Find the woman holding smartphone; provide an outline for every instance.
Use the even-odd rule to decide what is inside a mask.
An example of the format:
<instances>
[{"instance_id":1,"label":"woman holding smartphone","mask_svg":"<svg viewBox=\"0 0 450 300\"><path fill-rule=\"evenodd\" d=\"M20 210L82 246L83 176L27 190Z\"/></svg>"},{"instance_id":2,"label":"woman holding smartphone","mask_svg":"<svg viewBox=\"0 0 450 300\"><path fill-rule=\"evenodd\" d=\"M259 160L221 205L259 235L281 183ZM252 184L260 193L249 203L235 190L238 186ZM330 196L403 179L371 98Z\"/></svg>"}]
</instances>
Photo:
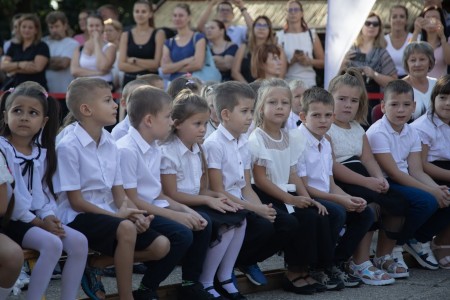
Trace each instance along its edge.
<instances>
[{"instance_id":1,"label":"woman holding smartphone","mask_svg":"<svg viewBox=\"0 0 450 300\"><path fill-rule=\"evenodd\" d=\"M283 48L288 61L288 67L285 79L289 81L294 79L301 80L309 87L317 85L316 78L316 73L314 68L324 68L324 51L320 40L314 29L309 28L304 19L304 14L302 4L297 0L289 0L287 4L287 13L286 24L284 30L278 31L276 34L278 40L278 44Z\"/></svg>"}]
</instances>

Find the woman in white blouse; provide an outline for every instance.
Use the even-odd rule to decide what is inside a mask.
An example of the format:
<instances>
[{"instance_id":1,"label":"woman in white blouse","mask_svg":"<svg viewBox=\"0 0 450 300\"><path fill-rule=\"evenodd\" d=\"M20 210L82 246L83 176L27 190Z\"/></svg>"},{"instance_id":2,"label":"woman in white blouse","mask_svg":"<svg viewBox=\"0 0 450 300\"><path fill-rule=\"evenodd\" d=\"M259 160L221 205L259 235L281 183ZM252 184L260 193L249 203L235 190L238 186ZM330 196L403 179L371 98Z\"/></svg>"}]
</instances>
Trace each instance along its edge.
<instances>
[{"instance_id":1,"label":"woman in white blouse","mask_svg":"<svg viewBox=\"0 0 450 300\"><path fill-rule=\"evenodd\" d=\"M309 87L316 86L316 73L314 68L324 68L324 51L320 40L314 29L309 28L304 19L303 7L299 0L289 0L287 4L287 22L284 30L278 31L276 34L278 42L284 50L288 63L288 69L285 78L288 81L295 79L302 80Z\"/></svg>"},{"instance_id":2,"label":"woman in white blouse","mask_svg":"<svg viewBox=\"0 0 450 300\"><path fill-rule=\"evenodd\" d=\"M408 75L402 79L413 87L414 95L414 100L416 104L416 108L411 119L416 119L425 113L429 109L431 92L436 83L436 79L428 76L428 72L435 66L435 60L433 52L433 49L429 43L425 42L411 42L405 49L403 59L404 68Z\"/></svg>"}]
</instances>

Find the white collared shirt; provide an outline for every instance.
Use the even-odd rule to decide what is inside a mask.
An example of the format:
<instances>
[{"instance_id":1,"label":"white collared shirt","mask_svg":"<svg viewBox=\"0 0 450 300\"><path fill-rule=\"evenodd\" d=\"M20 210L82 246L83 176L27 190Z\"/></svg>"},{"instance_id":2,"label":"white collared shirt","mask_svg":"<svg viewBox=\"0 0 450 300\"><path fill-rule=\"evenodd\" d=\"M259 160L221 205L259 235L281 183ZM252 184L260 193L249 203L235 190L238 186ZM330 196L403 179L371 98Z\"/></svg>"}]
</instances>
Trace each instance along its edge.
<instances>
[{"instance_id":1,"label":"white collared shirt","mask_svg":"<svg viewBox=\"0 0 450 300\"><path fill-rule=\"evenodd\" d=\"M297 165L297 175L300 177L307 177L308 185L323 192L330 192L330 176L332 176L332 168L333 162L331 145L328 140L324 137L319 140L311 134L311 133L303 123L297 128L305 138L306 145L305 149L299 157ZM320 146L320 152L319 149L319 144Z\"/></svg>"},{"instance_id":2,"label":"white collared shirt","mask_svg":"<svg viewBox=\"0 0 450 300\"><path fill-rule=\"evenodd\" d=\"M90 135L77 123L73 131L68 133L60 142L56 148L58 161L58 166L54 178L54 188L56 193L58 193L58 208L57 215L64 224L70 223L79 213L72 209L67 196L67 191L71 191L80 190L84 200L89 202L105 210L116 212L117 208L113 202L112 187L122 185L122 178L120 170L120 158L118 150L114 140L104 128L98 146Z\"/></svg>"},{"instance_id":3,"label":"white collared shirt","mask_svg":"<svg viewBox=\"0 0 450 300\"><path fill-rule=\"evenodd\" d=\"M296 125L299 123L300 119L299 115L291 111L285 125L285 128L289 130L294 129L295 129L300 125Z\"/></svg>"},{"instance_id":4,"label":"white collared shirt","mask_svg":"<svg viewBox=\"0 0 450 300\"><path fill-rule=\"evenodd\" d=\"M242 188L244 188L246 184L244 172L246 170L250 170L250 154L247 145L247 139L243 133L237 141L228 130L221 124L220 124L216 131L211 134L206 140L203 145L208 158L208 167L214 169L218 169L222 171L223 184L225 191L228 192L238 198L242 198Z\"/></svg>"},{"instance_id":5,"label":"white collared shirt","mask_svg":"<svg viewBox=\"0 0 450 300\"><path fill-rule=\"evenodd\" d=\"M161 192L160 170L161 158L161 151L156 141L150 144L145 141L140 134L134 127L129 127L128 134L118 140L117 145L120 155L120 163L122 174L124 188L129 189L136 188L139 198L152 204L162 207L166 207L170 204L165 200L159 200L157 199Z\"/></svg>"},{"instance_id":6,"label":"white collared shirt","mask_svg":"<svg viewBox=\"0 0 450 300\"><path fill-rule=\"evenodd\" d=\"M399 169L408 175L408 164L407 159L410 153L415 152L421 152L421 144L419 136L415 130L411 128L409 124L405 124L401 132L399 133L393 129L385 114L381 119L376 122L368 129L366 133L369 143L374 154L389 153L391 154ZM388 176L383 172L385 177Z\"/></svg>"},{"instance_id":7,"label":"white collared shirt","mask_svg":"<svg viewBox=\"0 0 450 300\"><path fill-rule=\"evenodd\" d=\"M162 154L161 167L161 174L176 174L177 182L177 190L184 193L195 195L199 195L201 178L203 173L202 168L202 162L200 149L198 145L194 143L192 151L187 148L177 136L174 136L170 142L161 145Z\"/></svg>"},{"instance_id":8,"label":"white collared shirt","mask_svg":"<svg viewBox=\"0 0 450 300\"><path fill-rule=\"evenodd\" d=\"M42 180L46 170L46 149L33 145L31 155L25 155L13 147L3 136L0 140L0 148L6 156L9 168L12 173L15 182L14 191L15 203L11 218L13 220L19 220L23 222L28 223L37 217L43 219L50 215L55 215L56 207L56 203L47 186ZM25 160L32 161L32 171L30 168L23 176L22 173L25 168ZM8 183L8 198L12 193L12 186Z\"/></svg>"},{"instance_id":9,"label":"white collared shirt","mask_svg":"<svg viewBox=\"0 0 450 300\"><path fill-rule=\"evenodd\" d=\"M129 128L131 127L128 115L122 120L122 121L115 125L111 132L112 137L117 141L128 133Z\"/></svg>"},{"instance_id":10,"label":"white collared shirt","mask_svg":"<svg viewBox=\"0 0 450 300\"><path fill-rule=\"evenodd\" d=\"M450 160L450 128L449 124L444 123L435 113L432 119L431 112L426 113L428 114L423 115L412 123L411 122L411 127L415 128L420 137L422 143L428 145L429 148L427 160L431 162L438 160Z\"/></svg>"}]
</instances>

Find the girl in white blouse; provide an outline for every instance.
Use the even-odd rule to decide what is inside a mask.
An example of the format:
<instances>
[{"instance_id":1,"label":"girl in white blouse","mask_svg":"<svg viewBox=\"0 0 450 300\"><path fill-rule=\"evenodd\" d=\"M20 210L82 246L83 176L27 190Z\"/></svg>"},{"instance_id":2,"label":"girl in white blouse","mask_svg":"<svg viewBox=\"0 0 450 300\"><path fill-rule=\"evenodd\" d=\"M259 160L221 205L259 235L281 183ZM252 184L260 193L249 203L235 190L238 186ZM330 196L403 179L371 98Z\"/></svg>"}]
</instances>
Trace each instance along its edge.
<instances>
[{"instance_id":1,"label":"girl in white blouse","mask_svg":"<svg viewBox=\"0 0 450 300\"><path fill-rule=\"evenodd\" d=\"M438 184L450 186L450 92L450 75L445 75L438 80L431 94L431 106L430 110L412 123L411 126L416 129L421 139L422 145L422 159L424 171L434 179ZM447 241L439 241L436 237L431 243L431 247L437 260L441 268L450 269L450 239Z\"/></svg>"},{"instance_id":2,"label":"girl in white blouse","mask_svg":"<svg viewBox=\"0 0 450 300\"><path fill-rule=\"evenodd\" d=\"M173 126L171 135L166 142L162 144L161 181L164 194L179 202L193 207L197 210L207 213L210 217L213 223L211 243L207 253L199 280L207 291L215 298L223 296L233 299L245 299L238 291L231 278L231 274L244 239L246 224L246 212L241 205L235 203L222 194L211 191L208 187L207 166L205 157L201 145L205 136L207 124L210 117L210 111L206 100L186 89L180 92L175 99L172 114ZM217 292L213 286L215 274L222 288Z\"/></svg>"},{"instance_id":3,"label":"girl in white blouse","mask_svg":"<svg viewBox=\"0 0 450 300\"><path fill-rule=\"evenodd\" d=\"M49 97L44 88L37 83L28 81L21 84L3 95L0 109L6 113L0 116L0 149L4 152L15 180L14 191L15 204L9 224L3 229L8 236L24 248L32 249L38 251L40 255L32 272L26 299L39 299L44 295L51 278L54 269L59 260L63 250L67 253L67 259L62 274L61 299L75 299L77 296L87 257L88 248L86 236L62 224L55 214L56 206L53 189L52 178L56 168L55 138L58 127L58 113L56 101ZM7 186L12 190L12 185Z\"/></svg>"},{"instance_id":4,"label":"girl in white blouse","mask_svg":"<svg viewBox=\"0 0 450 300\"><path fill-rule=\"evenodd\" d=\"M294 238L284 250L287 267L287 272L281 284L284 290L300 294L309 294L317 292L322 292L328 288L314 279L309 274L309 266L316 265L327 267L331 265L335 248L332 244L331 230L327 210L323 205L311 198L296 171L297 162L305 143L297 138L292 132L288 132L284 127L291 110L292 95L289 87L285 81L278 79L263 80L258 93L258 98L255 110L255 128L249 138L249 146L252 159L252 169L255 186L252 186L264 204L272 203L276 209L293 214L297 219L299 226Z\"/></svg>"},{"instance_id":5,"label":"girl in white blouse","mask_svg":"<svg viewBox=\"0 0 450 300\"><path fill-rule=\"evenodd\" d=\"M406 267L393 259L391 254L402 228L407 206L406 202L400 195L389 189L389 185L376 161L373 155L364 130L360 124L367 124L366 118L368 107L368 100L362 76L357 69L350 68L342 75L336 77L330 82L329 90L335 100L335 120L327 134L331 137L336 162L333 167L333 171L337 184L346 192L352 195L362 197L369 203L377 203L375 211L381 211L381 219L378 215L379 235L376 256L373 261L375 265L364 263L356 264L355 261L369 262L369 250L374 230L369 231L359 245L350 264L354 272L367 275L362 279L366 284L377 285L383 285L393 283L393 278L401 278L410 276Z\"/></svg>"},{"instance_id":6,"label":"girl in white blouse","mask_svg":"<svg viewBox=\"0 0 450 300\"><path fill-rule=\"evenodd\" d=\"M0 266L1 264L0 273L0 300L5 300L9 295L20 272L23 261L23 255L20 247L3 233L2 227L6 225L10 216L10 210L13 206L14 200L8 192L7 185L13 183L13 178L7 166L3 151L0 155L0 246Z\"/></svg>"}]
</instances>

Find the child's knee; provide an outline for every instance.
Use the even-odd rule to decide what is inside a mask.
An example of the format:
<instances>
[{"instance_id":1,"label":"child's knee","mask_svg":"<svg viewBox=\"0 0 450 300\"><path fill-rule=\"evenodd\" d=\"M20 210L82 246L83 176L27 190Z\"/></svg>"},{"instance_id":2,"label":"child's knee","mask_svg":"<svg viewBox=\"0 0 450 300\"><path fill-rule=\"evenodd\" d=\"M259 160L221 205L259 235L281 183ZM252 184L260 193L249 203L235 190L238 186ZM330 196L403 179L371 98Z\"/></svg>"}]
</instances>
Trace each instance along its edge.
<instances>
[{"instance_id":1,"label":"child's knee","mask_svg":"<svg viewBox=\"0 0 450 300\"><path fill-rule=\"evenodd\" d=\"M156 238L150 246L150 251L152 254L152 260L159 260L163 258L169 253L170 249L170 243L169 239L164 236L160 235L160 236Z\"/></svg>"},{"instance_id":2,"label":"child's knee","mask_svg":"<svg viewBox=\"0 0 450 300\"><path fill-rule=\"evenodd\" d=\"M128 242L135 243L137 234L137 230L136 227L131 221L127 220L123 220L119 225L116 232L116 236L118 241L121 242Z\"/></svg>"},{"instance_id":3,"label":"child's knee","mask_svg":"<svg viewBox=\"0 0 450 300\"><path fill-rule=\"evenodd\" d=\"M2 264L7 270L21 269L24 259L22 248L18 245L14 243L10 242L12 243L8 243L8 244L2 252Z\"/></svg>"}]
</instances>

